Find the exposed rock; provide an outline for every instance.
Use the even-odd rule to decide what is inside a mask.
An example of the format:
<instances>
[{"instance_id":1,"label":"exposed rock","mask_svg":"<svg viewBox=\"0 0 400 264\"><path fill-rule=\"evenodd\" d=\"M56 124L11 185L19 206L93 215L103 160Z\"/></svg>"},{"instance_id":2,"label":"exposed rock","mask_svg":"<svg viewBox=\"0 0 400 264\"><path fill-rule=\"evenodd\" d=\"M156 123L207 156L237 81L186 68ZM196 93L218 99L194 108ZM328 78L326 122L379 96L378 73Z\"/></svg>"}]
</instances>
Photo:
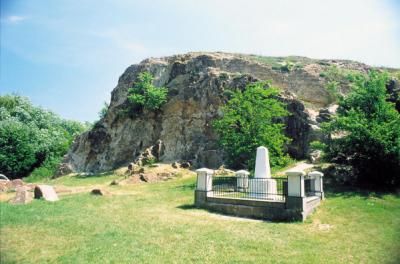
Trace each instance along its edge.
<instances>
[{"instance_id":1,"label":"exposed rock","mask_svg":"<svg viewBox=\"0 0 400 264\"><path fill-rule=\"evenodd\" d=\"M8 182L8 190L15 190L19 187L25 186L24 185L24 184L23 180L19 179L15 179Z\"/></svg>"},{"instance_id":2,"label":"exposed rock","mask_svg":"<svg viewBox=\"0 0 400 264\"><path fill-rule=\"evenodd\" d=\"M63 175L66 175L72 173L73 171L71 164L66 163L62 163L57 169L57 170L55 174L56 177Z\"/></svg>"},{"instance_id":3,"label":"exposed rock","mask_svg":"<svg viewBox=\"0 0 400 264\"><path fill-rule=\"evenodd\" d=\"M111 194L107 191L103 189L93 189L91 192L92 195L106 196L110 196Z\"/></svg>"},{"instance_id":4,"label":"exposed rock","mask_svg":"<svg viewBox=\"0 0 400 264\"><path fill-rule=\"evenodd\" d=\"M320 150L313 150L310 154L310 160L313 164L318 163L321 161L322 155L322 151Z\"/></svg>"},{"instance_id":5,"label":"exposed rock","mask_svg":"<svg viewBox=\"0 0 400 264\"><path fill-rule=\"evenodd\" d=\"M0 179L0 192L6 192L8 189L8 183L9 185L8 181L9 182L8 180L4 180Z\"/></svg>"},{"instance_id":6,"label":"exposed rock","mask_svg":"<svg viewBox=\"0 0 400 264\"><path fill-rule=\"evenodd\" d=\"M176 162L173 162L171 165L172 167L176 169L180 168L180 163Z\"/></svg>"},{"instance_id":7,"label":"exposed rock","mask_svg":"<svg viewBox=\"0 0 400 264\"><path fill-rule=\"evenodd\" d=\"M180 165L180 168L189 169L191 167L191 163L187 161L184 162L183 161Z\"/></svg>"},{"instance_id":8,"label":"exposed rock","mask_svg":"<svg viewBox=\"0 0 400 264\"><path fill-rule=\"evenodd\" d=\"M33 193L31 192L29 187L23 186L17 186L16 189L16 193L14 198L9 201L9 203L14 204L26 204L30 203L33 199Z\"/></svg>"},{"instance_id":9,"label":"exposed rock","mask_svg":"<svg viewBox=\"0 0 400 264\"><path fill-rule=\"evenodd\" d=\"M189 161L193 167L203 166L217 169L224 161L224 154L217 143L217 136L212 127L212 121L222 115L221 108L227 101L232 91L245 89L247 83L259 80L271 80L273 85L282 88L282 100L288 103L288 109L292 115L286 118L286 133L292 140L287 150L294 158L306 158L309 142L320 137L318 122L309 116L306 106L318 113L319 109L328 107L331 102L328 92L325 87L326 80L319 75L331 65L343 68L366 72L370 67L360 63L350 61L330 60L319 61L306 58L296 57L304 67L291 71L283 72L257 60L254 56L222 53L190 53L170 57L146 59L139 64L128 67L119 80L117 87L113 90L108 114L95 125L92 130L77 137L64 162L77 172L89 171L94 172L110 170L122 166L127 166L133 159L138 166L158 160L165 162L184 160ZM149 111L145 109L137 109L128 113L127 108L128 104L127 97L128 90L135 82L139 73L145 71L151 72L155 78L154 85L168 87L168 101L159 111ZM322 111L319 120L327 119L326 112Z\"/></svg>"},{"instance_id":10,"label":"exposed rock","mask_svg":"<svg viewBox=\"0 0 400 264\"><path fill-rule=\"evenodd\" d=\"M112 186L119 185L118 181L114 180L109 184Z\"/></svg>"},{"instance_id":11,"label":"exposed rock","mask_svg":"<svg viewBox=\"0 0 400 264\"><path fill-rule=\"evenodd\" d=\"M48 185L36 185L34 189L34 198L37 199L43 198L44 200L49 201L58 201L59 199L57 194L52 186Z\"/></svg>"},{"instance_id":12,"label":"exposed rock","mask_svg":"<svg viewBox=\"0 0 400 264\"><path fill-rule=\"evenodd\" d=\"M149 180L149 179L148 175L142 173L139 175L140 179L141 180L145 182L148 182Z\"/></svg>"}]
</instances>

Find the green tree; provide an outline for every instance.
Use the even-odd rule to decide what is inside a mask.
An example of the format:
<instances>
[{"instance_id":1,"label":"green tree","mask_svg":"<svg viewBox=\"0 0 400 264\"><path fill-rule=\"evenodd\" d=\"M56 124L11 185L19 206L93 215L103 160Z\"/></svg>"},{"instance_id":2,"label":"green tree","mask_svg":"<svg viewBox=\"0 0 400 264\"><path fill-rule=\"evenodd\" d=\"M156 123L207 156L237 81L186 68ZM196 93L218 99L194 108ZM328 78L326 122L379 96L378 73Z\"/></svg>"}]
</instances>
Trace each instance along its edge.
<instances>
[{"instance_id":1,"label":"green tree","mask_svg":"<svg viewBox=\"0 0 400 264\"><path fill-rule=\"evenodd\" d=\"M137 80L134 84L134 86L128 90L128 100L134 107L139 106L151 110L156 110L160 108L167 100L167 94L168 90L164 87L156 87L152 84L154 77L148 72L143 72L138 75Z\"/></svg>"},{"instance_id":2,"label":"green tree","mask_svg":"<svg viewBox=\"0 0 400 264\"><path fill-rule=\"evenodd\" d=\"M254 168L255 157L257 147L264 146L269 149L271 165L276 167L286 165L290 158L284 152L284 145L290 141L283 133L284 125L281 118L288 115L285 105L276 99L279 93L278 89L269 86L268 82L258 82L247 85L245 91L235 91L230 99L222 109L223 113L223 118L214 121L214 127L219 136L219 142L226 154L228 165L234 168L239 168L245 166L250 169Z\"/></svg>"},{"instance_id":3,"label":"green tree","mask_svg":"<svg viewBox=\"0 0 400 264\"><path fill-rule=\"evenodd\" d=\"M27 176L31 171L45 164L52 164L51 170L55 170L56 165L61 158L67 151L75 136L86 130L86 126L76 121L66 120L62 119L55 114L42 108L33 106L29 100L23 97L12 95L0 96L0 172L14 178Z\"/></svg>"},{"instance_id":4,"label":"green tree","mask_svg":"<svg viewBox=\"0 0 400 264\"><path fill-rule=\"evenodd\" d=\"M325 149L329 157L334 159L340 163L351 165L355 168L356 174L353 179L356 184L372 187L392 186L399 185L400 181L400 114L396 110L394 104L387 101L388 95L386 88L389 76L385 73L380 73L375 71L371 71L368 76L359 77L354 80L352 91L347 96L340 98L337 116L332 119L332 121L324 125L324 130L330 135L330 139Z\"/></svg>"}]
</instances>

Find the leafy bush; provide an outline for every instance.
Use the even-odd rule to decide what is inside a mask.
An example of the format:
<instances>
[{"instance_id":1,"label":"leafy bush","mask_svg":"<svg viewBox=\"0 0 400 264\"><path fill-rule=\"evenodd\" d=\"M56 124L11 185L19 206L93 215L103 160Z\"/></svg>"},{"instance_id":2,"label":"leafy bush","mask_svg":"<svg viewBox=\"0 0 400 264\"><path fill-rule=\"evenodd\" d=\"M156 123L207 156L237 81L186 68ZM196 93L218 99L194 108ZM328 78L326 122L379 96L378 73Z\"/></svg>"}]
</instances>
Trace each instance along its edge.
<instances>
[{"instance_id":1,"label":"leafy bush","mask_svg":"<svg viewBox=\"0 0 400 264\"><path fill-rule=\"evenodd\" d=\"M379 73L372 70L368 76L356 79L353 85L353 90L346 97L340 98L337 116L332 119L333 120L323 126L326 133L332 136L325 150L330 157L341 163L351 165L355 168L354 182L360 185L372 187L391 187L400 185L400 114L396 110L394 104L387 101L388 96L386 88L389 76L385 73Z\"/></svg>"},{"instance_id":2,"label":"leafy bush","mask_svg":"<svg viewBox=\"0 0 400 264\"><path fill-rule=\"evenodd\" d=\"M139 74L139 75L133 87L128 90L128 100L134 107L139 106L153 111L159 109L167 100L167 94L168 90L164 87L155 87L152 83L154 77L148 72L143 72Z\"/></svg>"},{"instance_id":3,"label":"leafy bush","mask_svg":"<svg viewBox=\"0 0 400 264\"><path fill-rule=\"evenodd\" d=\"M0 173L5 174L11 178L23 177L28 175L33 170L39 167L47 160L53 158L62 157L67 151L75 136L87 129L84 125L76 121L64 120L53 113L38 107L33 106L29 100L23 97L12 95L0 96Z\"/></svg>"},{"instance_id":4,"label":"leafy bush","mask_svg":"<svg viewBox=\"0 0 400 264\"><path fill-rule=\"evenodd\" d=\"M223 116L221 119L215 120L213 125L219 136L219 142L226 154L226 158L229 166L233 168L247 167L251 169L254 168L255 157L257 147L264 145L269 149L271 165L275 167L280 166L285 166L290 158L283 151L284 145L290 141L283 133L284 126L281 121L283 117L288 115L285 105L276 98L279 93L277 89L272 87L266 88L269 85L265 82L258 82L247 85L245 91L236 90L226 105L222 108Z\"/></svg>"}]
</instances>

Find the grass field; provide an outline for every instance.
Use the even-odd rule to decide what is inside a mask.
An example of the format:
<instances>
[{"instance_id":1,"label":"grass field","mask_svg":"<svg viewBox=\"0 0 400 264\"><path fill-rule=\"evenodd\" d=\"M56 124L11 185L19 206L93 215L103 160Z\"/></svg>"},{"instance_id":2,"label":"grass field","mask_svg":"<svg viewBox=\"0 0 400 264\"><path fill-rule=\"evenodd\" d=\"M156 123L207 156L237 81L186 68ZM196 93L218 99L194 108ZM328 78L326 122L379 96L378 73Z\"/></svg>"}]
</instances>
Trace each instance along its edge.
<instances>
[{"instance_id":1,"label":"grass field","mask_svg":"<svg viewBox=\"0 0 400 264\"><path fill-rule=\"evenodd\" d=\"M0 244L1 256L1 263L400 263L400 197L393 195L378 196L374 195L365 196L354 192L328 194L327 198L312 216L305 223L274 223L228 217L193 208L193 194L195 178L192 173L168 182L105 187L114 195L101 197L83 193L62 196L60 201L53 203L37 200L28 205L16 206L1 202ZM118 176L107 175L99 177L88 178L68 177L55 180L52 184L61 184L71 186L89 186L94 183L105 185Z\"/></svg>"}]
</instances>

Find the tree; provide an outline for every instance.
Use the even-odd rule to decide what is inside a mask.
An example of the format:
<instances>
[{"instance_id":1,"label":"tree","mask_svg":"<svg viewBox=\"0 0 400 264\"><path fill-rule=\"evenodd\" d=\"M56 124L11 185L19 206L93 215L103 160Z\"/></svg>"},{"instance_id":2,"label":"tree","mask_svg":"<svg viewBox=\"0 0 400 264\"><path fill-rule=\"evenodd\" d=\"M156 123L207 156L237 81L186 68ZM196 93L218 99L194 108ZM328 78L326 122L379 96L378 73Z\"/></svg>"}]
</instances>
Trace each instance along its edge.
<instances>
[{"instance_id":1,"label":"tree","mask_svg":"<svg viewBox=\"0 0 400 264\"><path fill-rule=\"evenodd\" d=\"M287 164L288 160L288 156L284 152L284 145L290 141L283 133L284 125L281 118L288 115L285 105L277 99L279 93L278 89L269 86L268 82L258 82L247 85L246 89L243 92L239 90L232 93L232 97L222 109L223 113L223 117L215 121L213 125L219 136L219 142L226 154L228 165L234 168L239 168L245 166L251 169L254 168L256 149L262 145L269 149L271 166L283 166Z\"/></svg>"},{"instance_id":2,"label":"tree","mask_svg":"<svg viewBox=\"0 0 400 264\"><path fill-rule=\"evenodd\" d=\"M346 96L340 98L337 116L332 119L333 120L323 126L326 133L330 135L330 139L325 150L330 158L334 159L339 162L353 166L356 172L353 179L355 183L363 186L374 187L386 187L395 186L400 184L400 114L396 110L394 104L388 101L388 94L386 88L389 76L385 73L380 73L375 71L371 71L368 76L360 77L354 80L352 91Z\"/></svg>"},{"instance_id":3,"label":"tree","mask_svg":"<svg viewBox=\"0 0 400 264\"><path fill-rule=\"evenodd\" d=\"M87 128L78 121L64 120L55 114L42 108L33 106L28 99L14 95L0 96L0 172L12 178L24 177L43 164L52 164L51 170L54 170L58 162L67 151L75 136L83 132Z\"/></svg>"},{"instance_id":4,"label":"tree","mask_svg":"<svg viewBox=\"0 0 400 264\"><path fill-rule=\"evenodd\" d=\"M134 107L139 106L153 111L159 109L167 100L167 94L168 90L164 87L156 87L152 84L154 77L148 72L143 72L138 75L137 81L134 84L134 86L128 90L128 100Z\"/></svg>"}]
</instances>

